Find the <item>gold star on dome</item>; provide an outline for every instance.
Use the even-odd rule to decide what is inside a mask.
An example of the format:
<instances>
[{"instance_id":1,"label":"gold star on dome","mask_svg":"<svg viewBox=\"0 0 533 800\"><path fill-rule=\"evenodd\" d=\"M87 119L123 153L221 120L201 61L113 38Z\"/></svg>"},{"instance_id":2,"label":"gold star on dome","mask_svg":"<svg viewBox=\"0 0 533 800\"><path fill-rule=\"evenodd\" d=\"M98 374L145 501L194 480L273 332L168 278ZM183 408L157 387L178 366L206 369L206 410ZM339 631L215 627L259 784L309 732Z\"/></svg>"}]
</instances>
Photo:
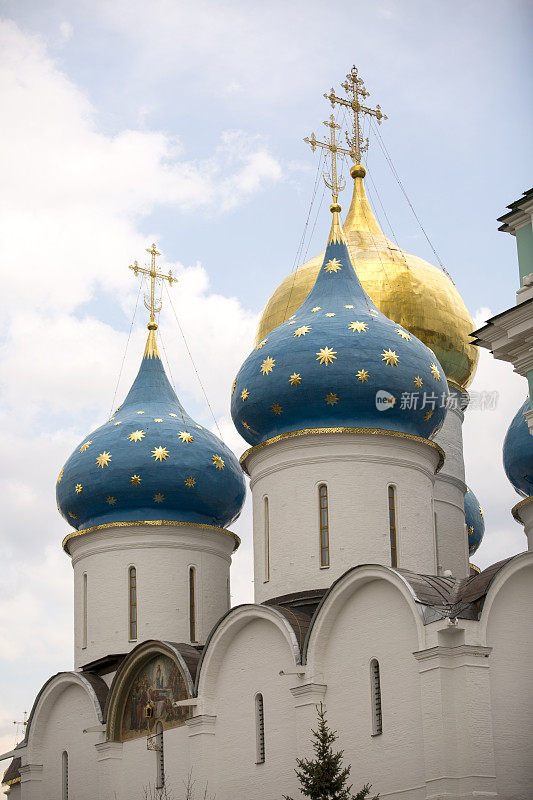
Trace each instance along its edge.
<instances>
[{"instance_id":1,"label":"gold star on dome","mask_svg":"<svg viewBox=\"0 0 533 800\"><path fill-rule=\"evenodd\" d=\"M344 307L347 309L352 309L355 307L352 305L345 305Z\"/></svg>"},{"instance_id":2,"label":"gold star on dome","mask_svg":"<svg viewBox=\"0 0 533 800\"><path fill-rule=\"evenodd\" d=\"M335 313L334 312L330 312L325 314L326 317L334 317L335 315Z\"/></svg>"},{"instance_id":3,"label":"gold star on dome","mask_svg":"<svg viewBox=\"0 0 533 800\"><path fill-rule=\"evenodd\" d=\"M57 479L57 483L61 483L62 477L63 479L64 471L62 468L59 474Z\"/></svg>"},{"instance_id":4,"label":"gold star on dome","mask_svg":"<svg viewBox=\"0 0 533 800\"><path fill-rule=\"evenodd\" d=\"M96 460L96 464L101 468L103 468L108 465L111 459L111 454L107 451L102 452L104 453L99 454Z\"/></svg>"},{"instance_id":5,"label":"gold star on dome","mask_svg":"<svg viewBox=\"0 0 533 800\"><path fill-rule=\"evenodd\" d=\"M79 448L79 452L82 453L83 453L88 449L92 442L91 440L90 440L86 442Z\"/></svg>"},{"instance_id":6,"label":"gold star on dome","mask_svg":"<svg viewBox=\"0 0 533 800\"><path fill-rule=\"evenodd\" d=\"M473 534L474 530L474 526L472 525L471 524L468 528L468 534Z\"/></svg>"},{"instance_id":7,"label":"gold star on dome","mask_svg":"<svg viewBox=\"0 0 533 800\"><path fill-rule=\"evenodd\" d=\"M242 420L242 425L248 430L250 430L251 429L249 424L246 421Z\"/></svg>"},{"instance_id":8,"label":"gold star on dome","mask_svg":"<svg viewBox=\"0 0 533 800\"><path fill-rule=\"evenodd\" d=\"M399 328L395 328L395 332L405 340L409 340L409 342L412 338L410 334L403 330Z\"/></svg>"},{"instance_id":9,"label":"gold star on dome","mask_svg":"<svg viewBox=\"0 0 533 800\"><path fill-rule=\"evenodd\" d=\"M331 393L325 397L326 404L332 406L338 403L338 398L337 394Z\"/></svg>"},{"instance_id":10,"label":"gold star on dome","mask_svg":"<svg viewBox=\"0 0 533 800\"><path fill-rule=\"evenodd\" d=\"M327 347L322 348L316 353L318 362L327 366L328 364L333 362L337 357L336 352L332 348L325 346Z\"/></svg>"},{"instance_id":11,"label":"gold star on dome","mask_svg":"<svg viewBox=\"0 0 533 800\"><path fill-rule=\"evenodd\" d=\"M113 496L107 496L106 498L106 502L110 505L115 505L117 501L115 497Z\"/></svg>"},{"instance_id":12,"label":"gold star on dome","mask_svg":"<svg viewBox=\"0 0 533 800\"><path fill-rule=\"evenodd\" d=\"M213 454L212 457L212 462L215 467L219 470L223 470L225 465L225 463L223 459L217 454Z\"/></svg>"},{"instance_id":13,"label":"gold star on dome","mask_svg":"<svg viewBox=\"0 0 533 800\"><path fill-rule=\"evenodd\" d=\"M316 306L311 310L312 312L313 313L314 313L322 309L321 308L320 306Z\"/></svg>"},{"instance_id":14,"label":"gold star on dome","mask_svg":"<svg viewBox=\"0 0 533 800\"><path fill-rule=\"evenodd\" d=\"M77 519L77 515L72 512L69 511L68 514L72 519Z\"/></svg>"},{"instance_id":15,"label":"gold star on dome","mask_svg":"<svg viewBox=\"0 0 533 800\"><path fill-rule=\"evenodd\" d=\"M364 332L368 330L368 324L358 320L350 323L348 327L350 331L357 332Z\"/></svg>"},{"instance_id":16,"label":"gold star on dome","mask_svg":"<svg viewBox=\"0 0 533 800\"><path fill-rule=\"evenodd\" d=\"M182 442L187 443L191 443L195 440L194 439L191 434L186 431L180 431L179 434L179 438Z\"/></svg>"},{"instance_id":17,"label":"gold star on dome","mask_svg":"<svg viewBox=\"0 0 533 800\"><path fill-rule=\"evenodd\" d=\"M136 412L138 415L141 415L145 413L145 412L141 410Z\"/></svg>"},{"instance_id":18,"label":"gold star on dome","mask_svg":"<svg viewBox=\"0 0 533 800\"><path fill-rule=\"evenodd\" d=\"M432 374L435 379L435 380L440 381L440 372L437 365L438 364L432 363L430 368Z\"/></svg>"},{"instance_id":19,"label":"gold star on dome","mask_svg":"<svg viewBox=\"0 0 533 800\"><path fill-rule=\"evenodd\" d=\"M365 369L359 369L356 374L357 380L364 383L364 382L368 382L370 375L369 377L369 372Z\"/></svg>"},{"instance_id":20,"label":"gold star on dome","mask_svg":"<svg viewBox=\"0 0 533 800\"><path fill-rule=\"evenodd\" d=\"M83 484L78 483L77 485L76 483L75 490L76 494L80 494L81 493L83 488L82 485Z\"/></svg>"},{"instance_id":21,"label":"gold star on dome","mask_svg":"<svg viewBox=\"0 0 533 800\"><path fill-rule=\"evenodd\" d=\"M151 454L155 461L160 461L166 460L169 456L169 452L166 448L162 446L158 446L153 450Z\"/></svg>"},{"instance_id":22,"label":"gold star on dome","mask_svg":"<svg viewBox=\"0 0 533 800\"><path fill-rule=\"evenodd\" d=\"M130 481L132 485L136 486L140 485L142 480L140 476L136 474L135 474L131 476Z\"/></svg>"},{"instance_id":23,"label":"gold star on dome","mask_svg":"<svg viewBox=\"0 0 533 800\"><path fill-rule=\"evenodd\" d=\"M163 494L159 492L159 493L154 494L153 498L154 502L159 503L163 502L165 498L164 494Z\"/></svg>"},{"instance_id":24,"label":"gold star on dome","mask_svg":"<svg viewBox=\"0 0 533 800\"><path fill-rule=\"evenodd\" d=\"M484 519L484 513L481 506L479 504L478 508L482 518Z\"/></svg>"},{"instance_id":25,"label":"gold star on dome","mask_svg":"<svg viewBox=\"0 0 533 800\"><path fill-rule=\"evenodd\" d=\"M326 272L330 274L332 273L336 273L342 269L341 263L338 259L334 258L334 259L329 260L326 264L324 268Z\"/></svg>"},{"instance_id":26,"label":"gold star on dome","mask_svg":"<svg viewBox=\"0 0 533 800\"><path fill-rule=\"evenodd\" d=\"M176 418L177 418L178 415L177 414L173 412L169 412L169 416Z\"/></svg>"},{"instance_id":27,"label":"gold star on dome","mask_svg":"<svg viewBox=\"0 0 533 800\"><path fill-rule=\"evenodd\" d=\"M243 402L247 400L250 395L250 393L248 389L244 387L241 393L241 399Z\"/></svg>"},{"instance_id":28,"label":"gold star on dome","mask_svg":"<svg viewBox=\"0 0 533 800\"><path fill-rule=\"evenodd\" d=\"M424 417L424 421L429 421L433 414L433 410L429 410L425 413Z\"/></svg>"},{"instance_id":29,"label":"gold star on dome","mask_svg":"<svg viewBox=\"0 0 533 800\"><path fill-rule=\"evenodd\" d=\"M263 375L269 374L273 369L275 365L275 360L269 356L263 361L261 365L260 370Z\"/></svg>"},{"instance_id":30,"label":"gold star on dome","mask_svg":"<svg viewBox=\"0 0 533 800\"><path fill-rule=\"evenodd\" d=\"M399 358L395 351L388 349L383 351L381 355L386 364L390 366L397 366L399 362Z\"/></svg>"},{"instance_id":31,"label":"gold star on dome","mask_svg":"<svg viewBox=\"0 0 533 800\"><path fill-rule=\"evenodd\" d=\"M271 409L272 413L276 415L280 415L283 411L282 407L277 403L273 403L275 404L272 404Z\"/></svg>"},{"instance_id":32,"label":"gold star on dome","mask_svg":"<svg viewBox=\"0 0 533 800\"><path fill-rule=\"evenodd\" d=\"M140 441L144 438L146 434L145 434L144 430L137 430L129 434L127 438L132 442L136 442Z\"/></svg>"},{"instance_id":33,"label":"gold star on dome","mask_svg":"<svg viewBox=\"0 0 533 800\"><path fill-rule=\"evenodd\" d=\"M163 419L161 418L154 418L153 422L159 423L163 422Z\"/></svg>"},{"instance_id":34,"label":"gold star on dome","mask_svg":"<svg viewBox=\"0 0 533 800\"><path fill-rule=\"evenodd\" d=\"M301 381L301 377L300 373L294 373L290 375L289 380L290 385L295 386L299 385Z\"/></svg>"},{"instance_id":35,"label":"gold star on dome","mask_svg":"<svg viewBox=\"0 0 533 800\"><path fill-rule=\"evenodd\" d=\"M300 327L293 332L293 336L298 337L305 336L307 332L311 330L310 326L305 325Z\"/></svg>"},{"instance_id":36,"label":"gold star on dome","mask_svg":"<svg viewBox=\"0 0 533 800\"><path fill-rule=\"evenodd\" d=\"M189 488L195 487L196 483L196 479L192 476L188 476L184 481L185 485Z\"/></svg>"},{"instance_id":37,"label":"gold star on dome","mask_svg":"<svg viewBox=\"0 0 533 800\"><path fill-rule=\"evenodd\" d=\"M258 350L262 349L262 347L264 347L268 340L268 338L264 338L256 347L255 349Z\"/></svg>"},{"instance_id":38,"label":"gold star on dome","mask_svg":"<svg viewBox=\"0 0 533 800\"><path fill-rule=\"evenodd\" d=\"M236 386L237 380L238 379L234 379L233 383L232 384L231 395L233 395Z\"/></svg>"},{"instance_id":39,"label":"gold star on dome","mask_svg":"<svg viewBox=\"0 0 533 800\"><path fill-rule=\"evenodd\" d=\"M423 384L423 382L420 376L416 376L413 381L416 388L421 388Z\"/></svg>"}]
</instances>

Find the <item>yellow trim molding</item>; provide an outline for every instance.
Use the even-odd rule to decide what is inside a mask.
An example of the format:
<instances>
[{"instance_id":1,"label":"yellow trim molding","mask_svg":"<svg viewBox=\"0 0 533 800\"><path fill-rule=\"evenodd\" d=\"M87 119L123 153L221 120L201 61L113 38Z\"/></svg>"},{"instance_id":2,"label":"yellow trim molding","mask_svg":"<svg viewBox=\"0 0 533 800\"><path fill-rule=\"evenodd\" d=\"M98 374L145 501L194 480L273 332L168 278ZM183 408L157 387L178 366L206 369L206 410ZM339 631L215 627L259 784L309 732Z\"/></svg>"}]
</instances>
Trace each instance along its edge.
<instances>
[{"instance_id":1,"label":"yellow trim molding","mask_svg":"<svg viewBox=\"0 0 533 800\"><path fill-rule=\"evenodd\" d=\"M516 521L520 523L520 524L524 524L519 514L520 510L525 506L532 502L533 502L533 495L524 499L515 505L511 510L512 515Z\"/></svg>"},{"instance_id":2,"label":"yellow trim molding","mask_svg":"<svg viewBox=\"0 0 533 800\"><path fill-rule=\"evenodd\" d=\"M124 521L112 522L91 527L70 533L63 539L62 546L67 553L67 543L72 539L86 534L102 530L119 527L135 527L144 526L159 527L163 526L180 527L190 527L200 529L206 529L218 531L234 538L234 553L241 543L240 537L236 534L224 528L208 524L179 521L152 520L146 521Z\"/></svg>"}]
</instances>

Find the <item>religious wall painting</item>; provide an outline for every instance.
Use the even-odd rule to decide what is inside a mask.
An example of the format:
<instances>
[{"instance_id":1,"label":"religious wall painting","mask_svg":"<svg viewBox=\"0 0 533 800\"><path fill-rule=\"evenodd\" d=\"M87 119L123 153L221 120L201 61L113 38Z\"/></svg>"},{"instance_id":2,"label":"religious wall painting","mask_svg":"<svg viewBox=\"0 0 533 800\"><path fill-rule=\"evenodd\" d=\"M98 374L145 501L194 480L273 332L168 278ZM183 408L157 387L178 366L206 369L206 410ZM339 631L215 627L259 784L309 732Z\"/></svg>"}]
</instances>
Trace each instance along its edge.
<instances>
[{"instance_id":1,"label":"religious wall painting","mask_svg":"<svg viewBox=\"0 0 533 800\"><path fill-rule=\"evenodd\" d=\"M152 734L155 730L158 722L162 723L164 729L180 726L192 715L190 707L177 707L175 703L188 697L186 682L181 670L177 663L167 656L161 654L150 659L134 677L127 694L123 712L121 730L121 740L126 740Z\"/></svg>"}]
</instances>

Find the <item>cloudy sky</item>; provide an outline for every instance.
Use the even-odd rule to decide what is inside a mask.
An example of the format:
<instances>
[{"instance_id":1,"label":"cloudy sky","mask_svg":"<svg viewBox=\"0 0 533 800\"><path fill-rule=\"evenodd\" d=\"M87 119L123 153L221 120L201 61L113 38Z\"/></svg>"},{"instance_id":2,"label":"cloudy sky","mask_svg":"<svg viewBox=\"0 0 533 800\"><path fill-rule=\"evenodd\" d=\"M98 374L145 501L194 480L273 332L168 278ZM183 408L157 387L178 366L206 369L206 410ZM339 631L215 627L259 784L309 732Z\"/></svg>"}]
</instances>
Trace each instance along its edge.
<instances>
[{"instance_id":1,"label":"cloudy sky","mask_svg":"<svg viewBox=\"0 0 533 800\"><path fill-rule=\"evenodd\" d=\"M436 250L454 279L477 324L513 303L518 278L514 239L497 231L496 217L531 184L530 45L533 7L521 0L374 0L307 1L119 0L0 0L0 259L2 283L0 294L0 495L2 499L0 625L0 751L14 744L14 726L47 676L72 665L71 566L59 544L68 529L55 509L55 479L71 449L121 401L138 366L145 333L143 312L135 318L122 374L121 367L139 288L127 266L155 240L164 254L160 262L180 275L172 297L225 440L240 454L245 446L232 427L228 413L230 385L239 366L250 349L259 312L276 284L293 268L311 201L317 161L301 141L331 113L322 93L338 85L354 62L389 119L380 130L405 188ZM524 548L526 540L508 510L518 499L507 483L501 465L501 445L506 428L526 393L525 381L483 352L473 391L499 391L497 410L468 412L465 433L467 478L484 507L488 531L475 560L481 567ZM431 261L436 260L375 141L368 155L371 196L379 212L382 205L402 247ZM168 303L159 322L173 380L186 409L202 424L213 425ZM248 507L234 528L244 540L233 570L233 602L252 599L250 513ZM319 211L320 188L313 211L314 232L305 239L303 251L311 257L322 249L329 222L326 205Z\"/></svg>"}]
</instances>

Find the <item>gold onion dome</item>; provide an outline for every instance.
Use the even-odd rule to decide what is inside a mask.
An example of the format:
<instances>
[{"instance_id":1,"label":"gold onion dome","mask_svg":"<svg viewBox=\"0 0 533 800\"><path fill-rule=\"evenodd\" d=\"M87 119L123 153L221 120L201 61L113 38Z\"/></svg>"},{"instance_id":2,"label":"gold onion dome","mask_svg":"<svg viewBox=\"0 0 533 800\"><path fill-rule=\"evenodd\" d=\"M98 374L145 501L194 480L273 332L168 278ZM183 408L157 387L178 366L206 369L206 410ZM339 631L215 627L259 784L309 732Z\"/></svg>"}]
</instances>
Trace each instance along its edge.
<instances>
[{"instance_id":1,"label":"gold onion dome","mask_svg":"<svg viewBox=\"0 0 533 800\"><path fill-rule=\"evenodd\" d=\"M384 235L374 215L366 195L363 181L366 171L360 163L351 168L354 185L353 196L343 227L345 237L353 264L363 287L383 314L409 331L431 348L444 369L447 379L465 390L471 382L475 373L478 357L478 350L471 342L470 334L474 327L471 317L457 289L445 272L419 257L406 253ZM256 336L256 344L260 343L272 330L287 320L301 305L313 287L323 261L324 251L285 278L270 297L261 315Z\"/></svg>"}]
</instances>

